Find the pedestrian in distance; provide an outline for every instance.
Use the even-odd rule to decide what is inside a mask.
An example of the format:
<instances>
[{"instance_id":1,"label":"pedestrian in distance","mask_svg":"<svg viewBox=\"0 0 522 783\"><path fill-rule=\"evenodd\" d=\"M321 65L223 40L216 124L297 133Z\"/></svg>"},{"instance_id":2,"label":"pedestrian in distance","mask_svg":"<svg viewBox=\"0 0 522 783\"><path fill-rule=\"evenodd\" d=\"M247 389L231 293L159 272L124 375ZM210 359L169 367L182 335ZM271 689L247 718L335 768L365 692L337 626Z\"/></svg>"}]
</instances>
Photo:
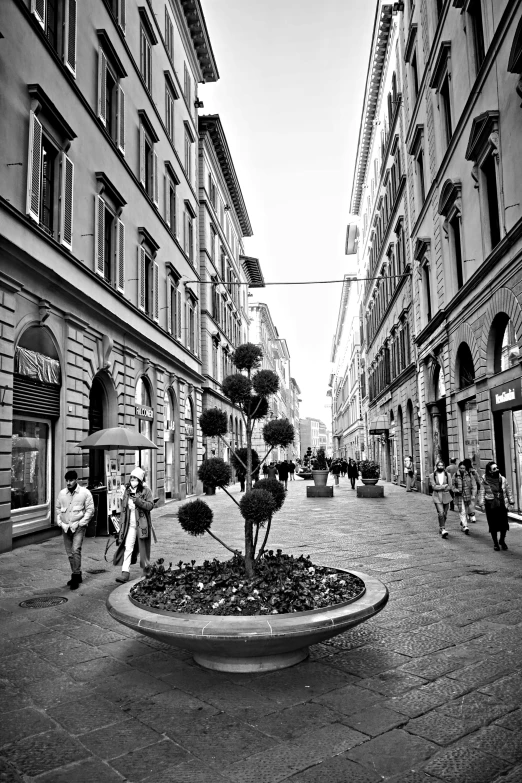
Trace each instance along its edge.
<instances>
[{"instance_id":1,"label":"pedestrian in distance","mask_svg":"<svg viewBox=\"0 0 522 783\"><path fill-rule=\"evenodd\" d=\"M267 478L272 479L277 479L278 477L278 471L276 465L272 462L270 462L267 472Z\"/></svg>"},{"instance_id":2,"label":"pedestrian in distance","mask_svg":"<svg viewBox=\"0 0 522 783\"><path fill-rule=\"evenodd\" d=\"M341 463L341 477L345 477L348 471L349 462L342 458Z\"/></svg>"},{"instance_id":3,"label":"pedestrian in distance","mask_svg":"<svg viewBox=\"0 0 522 783\"><path fill-rule=\"evenodd\" d=\"M123 494L120 518L120 530L113 562L115 566L122 565L122 574L116 578L116 582L125 583L130 579L130 566L137 562L138 550L140 555L140 564L143 574L147 576L150 565L151 534L156 538L151 520L151 511L154 505L153 495L149 487L144 484L145 473L142 468L137 467L132 470Z\"/></svg>"},{"instance_id":4,"label":"pedestrian in distance","mask_svg":"<svg viewBox=\"0 0 522 783\"><path fill-rule=\"evenodd\" d=\"M289 480L291 481L295 481L295 473L296 467L295 463L291 460L289 463Z\"/></svg>"},{"instance_id":5,"label":"pedestrian in distance","mask_svg":"<svg viewBox=\"0 0 522 783\"><path fill-rule=\"evenodd\" d=\"M470 504L469 517L469 521L476 524L475 507L476 503L475 503L477 495L481 485L481 480L479 474L473 466L471 461L469 458L465 458L463 462L467 470L475 481L476 487L475 500Z\"/></svg>"},{"instance_id":6,"label":"pedestrian in distance","mask_svg":"<svg viewBox=\"0 0 522 783\"><path fill-rule=\"evenodd\" d=\"M455 511L454 497L453 484L453 480L458 469L457 466L457 459L455 458L450 459L450 463L447 468L447 473L450 475L451 483L450 493L452 497L450 504L450 510Z\"/></svg>"},{"instance_id":7,"label":"pedestrian in distance","mask_svg":"<svg viewBox=\"0 0 522 783\"><path fill-rule=\"evenodd\" d=\"M446 470L444 460L438 460L436 464L434 472L429 475L429 484L433 494L433 500L437 510L439 526L439 533L445 540L448 536L445 526L451 497L449 490L451 485L450 477Z\"/></svg>"},{"instance_id":8,"label":"pedestrian in distance","mask_svg":"<svg viewBox=\"0 0 522 783\"><path fill-rule=\"evenodd\" d=\"M268 476L269 468L265 461L262 467L263 476L266 478Z\"/></svg>"},{"instance_id":9,"label":"pedestrian in distance","mask_svg":"<svg viewBox=\"0 0 522 783\"><path fill-rule=\"evenodd\" d=\"M279 463L278 466L278 474L279 480L284 486L285 490L287 490L288 479L289 473L289 468L288 461L286 460Z\"/></svg>"},{"instance_id":10,"label":"pedestrian in distance","mask_svg":"<svg viewBox=\"0 0 522 783\"><path fill-rule=\"evenodd\" d=\"M68 557L71 569L71 577L67 584L71 590L76 590L82 582L81 559L82 546L88 523L94 515L94 504L91 492L78 484L78 473L74 470L68 470L65 474L66 487L59 492L56 504L56 523L62 530L64 546Z\"/></svg>"},{"instance_id":11,"label":"pedestrian in distance","mask_svg":"<svg viewBox=\"0 0 522 783\"><path fill-rule=\"evenodd\" d=\"M358 477L358 468L357 464L354 459L350 458L348 464L347 470L348 478L350 479L351 485L352 490L356 489L355 488L356 481Z\"/></svg>"},{"instance_id":12,"label":"pedestrian in distance","mask_svg":"<svg viewBox=\"0 0 522 783\"><path fill-rule=\"evenodd\" d=\"M240 492L244 492L245 488L246 472L244 468L240 467L236 472L236 477L240 484Z\"/></svg>"},{"instance_id":13,"label":"pedestrian in distance","mask_svg":"<svg viewBox=\"0 0 522 783\"><path fill-rule=\"evenodd\" d=\"M476 506L486 513L489 531L496 551L508 549L505 539L509 527L508 516L508 507L514 507L514 500L511 489L505 477L500 474L496 461L491 461L486 466L485 473L482 479Z\"/></svg>"},{"instance_id":14,"label":"pedestrian in distance","mask_svg":"<svg viewBox=\"0 0 522 783\"><path fill-rule=\"evenodd\" d=\"M339 476L341 472L341 464L340 460L336 460L332 462L332 464L330 470L334 477L335 485L338 486L339 484Z\"/></svg>"},{"instance_id":15,"label":"pedestrian in distance","mask_svg":"<svg viewBox=\"0 0 522 783\"><path fill-rule=\"evenodd\" d=\"M405 457L404 462L404 469L406 488L406 492L411 492L414 484L415 470L413 460L411 455Z\"/></svg>"},{"instance_id":16,"label":"pedestrian in distance","mask_svg":"<svg viewBox=\"0 0 522 783\"><path fill-rule=\"evenodd\" d=\"M468 519L472 516L474 516L476 495L480 485L477 483L477 479L467 467L464 461L460 461L457 469L452 478L453 497L460 517L460 526L463 532L467 535L469 534Z\"/></svg>"}]
</instances>

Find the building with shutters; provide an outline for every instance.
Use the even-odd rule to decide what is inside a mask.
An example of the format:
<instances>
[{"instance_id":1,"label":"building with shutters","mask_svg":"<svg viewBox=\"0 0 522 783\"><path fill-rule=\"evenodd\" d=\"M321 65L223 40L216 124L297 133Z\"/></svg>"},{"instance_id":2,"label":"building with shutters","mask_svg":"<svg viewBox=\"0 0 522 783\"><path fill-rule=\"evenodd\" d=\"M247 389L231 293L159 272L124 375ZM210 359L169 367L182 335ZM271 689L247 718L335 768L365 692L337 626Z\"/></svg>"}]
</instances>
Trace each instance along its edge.
<instances>
[{"instance_id":1,"label":"building with shutters","mask_svg":"<svg viewBox=\"0 0 522 783\"><path fill-rule=\"evenodd\" d=\"M0 66L3 81L0 138L0 325L0 551L55 534L53 505L67 468L76 468L83 484L107 486L119 459L123 477L135 463L145 468L149 485L159 502L188 495L197 490L197 466L204 452L197 423L202 408L203 380L199 333L198 172L198 83L216 81L218 73L199 0L155 0L139 5L129 0L11 0L0 4ZM157 444L158 450L109 455L116 461L107 465L102 452L81 452L78 442L100 428L120 425L143 432ZM103 529L103 500L99 512Z\"/></svg>"},{"instance_id":2,"label":"building with shutters","mask_svg":"<svg viewBox=\"0 0 522 783\"><path fill-rule=\"evenodd\" d=\"M263 279L259 260L244 255L243 238L252 236L252 228L222 124L218 115L199 116L199 197L200 203L199 232L201 294L201 353L203 377L203 409L218 407L227 412L228 432L225 440L228 445L218 438L203 438L205 457L219 456L229 461L231 448L246 446L244 425L240 411L222 394L221 383L226 376L237 371L231 361L231 355L237 346L247 341L249 324L248 307L248 284L263 285Z\"/></svg>"}]
</instances>

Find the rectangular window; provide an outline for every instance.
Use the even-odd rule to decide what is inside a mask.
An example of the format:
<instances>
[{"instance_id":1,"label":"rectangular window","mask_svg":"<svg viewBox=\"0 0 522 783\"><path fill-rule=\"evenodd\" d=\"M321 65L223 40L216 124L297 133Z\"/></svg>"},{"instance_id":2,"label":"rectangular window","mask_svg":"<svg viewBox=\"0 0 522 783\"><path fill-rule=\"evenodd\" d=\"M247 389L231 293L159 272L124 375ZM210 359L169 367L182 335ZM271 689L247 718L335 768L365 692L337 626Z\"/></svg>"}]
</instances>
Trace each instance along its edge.
<instances>
[{"instance_id":1,"label":"rectangular window","mask_svg":"<svg viewBox=\"0 0 522 783\"><path fill-rule=\"evenodd\" d=\"M172 233L177 234L177 220L176 187L175 183L171 176L167 172L164 179L165 205L165 220Z\"/></svg>"},{"instance_id":2,"label":"rectangular window","mask_svg":"<svg viewBox=\"0 0 522 783\"><path fill-rule=\"evenodd\" d=\"M181 315L179 311L179 304L178 300L180 293L177 286L172 277L168 276L167 279L167 331L175 337L175 338L180 339L181 335Z\"/></svg>"},{"instance_id":3,"label":"rectangular window","mask_svg":"<svg viewBox=\"0 0 522 783\"><path fill-rule=\"evenodd\" d=\"M33 419L21 419L15 418L12 422L11 492L11 507L13 511L20 509L26 509L44 506L50 502L51 478L51 427L50 422Z\"/></svg>"},{"instance_id":4,"label":"rectangular window","mask_svg":"<svg viewBox=\"0 0 522 783\"><path fill-rule=\"evenodd\" d=\"M415 156L415 160L417 180L419 198L420 202L419 207L424 203L426 194L425 189L424 155L423 145L421 144Z\"/></svg>"},{"instance_id":5,"label":"rectangular window","mask_svg":"<svg viewBox=\"0 0 522 783\"><path fill-rule=\"evenodd\" d=\"M468 5L468 14L471 21L473 40L474 53L476 72L478 72L485 58L485 48L484 29L482 9L482 5L481 0L472 0Z\"/></svg>"},{"instance_id":6,"label":"rectangular window","mask_svg":"<svg viewBox=\"0 0 522 783\"><path fill-rule=\"evenodd\" d=\"M218 347L216 342L212 339L212 377L217 380L218 378Z\"/></svg>"},{"instance_id":7,"label":"rectangular window","mask_svg":"<svg viewBox=\"0 0 522 783\"><path fill-rule=\"evenodd\" d=\"M141 244L138 248L138 308L157 321L159 320L159 292L158 288L159 280L159 269L158 265L146 251Z\"/></svg>"},{"instance_id":8,"label":"rectangular window","mask_svg":"<svg viewBox=\"0 0 522 783\"><path fill-rule=\"evenodd\" d=\"M150 93L152 87L152 45L142 24L140 27L140 71L146 86Z\"/></svg>"},{"instance_id":9,"label":"rectangular window","mask_svg":"<svg viewBox=\"0 0 522 783\"><path fill-rule=\"evenodd\" d=\"M450 99L450 91L449 74L446 75L441 84L439 92L440 94L441 106L443 117L443 123L446 140L446 144L449 144L453 133L452 124L451 104Z\"/></svg>"},{"instance_id":10,"label":"rectangular window","mask_svg":"<svg viewBox=\"0 0 522 783\"><path fill-rule=\"evenodd\" d=\"M189 71L185 62L184 67L184 95L188 105L191 113L192 113L191 96L191 79Z\"/></svg>"},{"instance_id":11,"label":"rectangular window","mask_svg":"<svg viewBox=\"0 0 522 783\"><path fill-rule=\"evenodd\" d=\"M424 267L423 271L425 290L426 308L427 322L431 321L432 317L432 302L431 287L430 272L430 268L427 263Z\"/></svg>"},{"instance_id":12,"label":"rectangular window","mask_svg":"<svg viewBox=\"0 0 522 783\"><path fill-rule=\"evenodd\" d=\"M419 92L419 81L418 64L417 53L418 52L414 51L411 57L410 61L412 81L412 85L413 93L412 97L414 102L415 102Z\"/></svg>"},{"instance_id":13,"label":"rectangular window","mask_svg":"<svg viewBox=\"0 0 522 783\"><path fill-rule=\"evenodd\" d=\"M158 170L157 172L158 160L154 147L154 143L145 129L143 123L140 123L140 180L142 185L149 196L157 206L159 202L158 185Z\"/></svg>"},{"instance_id":14,"label":"rectangular window","mask_svg":"<svg viewBox=\"0 0 522 783\"><path fill-rule=\"evenodd\" d=\"M31 0L31 11L36 19L43 29L49 43L63 61L72 74L76 76L77 19L77 0Z\"/></svg>"},{"instance_id":15,"label":"rectangular window","mask_svg":"<svg viewBox=\"0 0 522 783\"><path fill-rule=\"evenodd\" d=\"M174 108L174 97L171 91L166 84L165 93L165 113L166 111L165 121L167 134L173 143L174 141L174 119L175 115Z\"/></svg>"},{"instance_id":16,"label":"rectangular window","mask_svg":"<svg viewBox=\"0 0 522 783\"><path fill-rule=\"evenodd\" d=\"M185 128L184 149L184 156L185 172L188 180L191 181L192 177L192 141L187 128Z\"/></svg>"},{"instance_id":17,"label":"rectangular window","mask_svg":"<svg viewBox=\"0 0 522 783\"><path fill-rule=\"evenodd\" d=\"M95 257L95 272L120 291L124 292L125 274L125 227L123 223L108 206L103 198L97 195L95 199L95 226L94 235Z\"/></svg>"},{"instance_id":18,"label":"rectangular window","mask_svg":"<svg viewBox=\"0 0 522 783\"><path fill-rule=\"evenodd\" d=\"M499 212L499 202L496 171L496 165L494 156L490 154L481 166L487 199L491 248L493 248L499 243L501 238Z\"/></svg>"},{"instance_id":19,"label":"rectangular window","mask_svg":"<svg viewBox=\"0 0 522 783\"><path fill-rule=\"evenodd\" d=\"M73 219L74 165L65 153L57 148L47 135L43 125L32 111L30 117L27 192L27 214L45 230L48 234L70 250L72 249Z\"/></svg>"},{"instance_id":20,"label":"rectangular window","mask_svg":"<svg viewBox=\"0 0 522 783\"><path fill-rule=\"evenodd\" d=\"M111 66L104 51L100 48L98 56L98 117L121 152L125 152L125 95L115 70Z\"/></svg>"},{"instance_id":21,"label":"rectangular window","mask_svg":"<svg viewBox=\"0 0 522 783\"><path fill-rule=\"evenodd\" d=\"M166 4L165 9L165 46L167 53L172 61L174 57L174 30L173 23L171 19L170 14Z\"/></svg>"},{"instance_id":22,"label":"rectangular window","mask_svg":"<svg viewBox=\"0 0 522 783\"><path fill-rule=\"evenodd\" d=\"M184 249L192 264L194 261L194 230L193 219L187 209L184 213Z\"/></svg>"},{"instance_id":23,"label":"rectangular window","mask_svg":"<svg viewBox=\"0 0 522 783\"><path fill-rule=\"evenodd\" d=\"M457 278L457 288L460 289L463 285L464 281L462 251L461 239L460 216L456 214L450 222L451 238L453 252Z\"/></svg>"}]
</instances>

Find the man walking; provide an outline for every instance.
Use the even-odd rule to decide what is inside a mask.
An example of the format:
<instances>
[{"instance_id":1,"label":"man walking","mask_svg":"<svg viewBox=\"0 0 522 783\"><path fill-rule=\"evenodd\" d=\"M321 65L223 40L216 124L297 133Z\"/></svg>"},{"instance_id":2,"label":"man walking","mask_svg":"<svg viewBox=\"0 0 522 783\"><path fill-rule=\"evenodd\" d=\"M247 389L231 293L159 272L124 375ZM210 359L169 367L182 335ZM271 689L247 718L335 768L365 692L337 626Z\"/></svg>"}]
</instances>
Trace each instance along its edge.
<instances>
[{"instance_id":1,"label":"man walking","mask_svg":"<svg viewBox=\"0 0 522 783\"><path fill-rule=\"evenodd\" d=\"M291 481L295 481L295 472L296 466L292 459L289 464L289 480Z\"/></svg>"},{"instance_id":2,"label":"man walking","mask_svg":"<svg viewBox=\"0 0 522 783\"><path fill-rule=\"evenodd\" d=\"M286 460L278 464L278 473L280 482L284 484L285 490L287 490L287 485L289 473L289 468L288 461Z\"/></svg>"},{"instance_id":3,"label":"man walking","mask_svg":"<svg viewBox=\"0 0 522 783\"><path fill-rule=\"evenodd\" d=\"M71 590L77 589L82 581L81 562L81 551L87 525L94 514L94 504L91 492L87 489L79 485L77 481L78 475L75 470L68 470L65 475L66 488L61 490L58 496L56 504L56 523L62 528L64 545L71 567L71 578L67 583Z\"/></svg>"}]
</instances>

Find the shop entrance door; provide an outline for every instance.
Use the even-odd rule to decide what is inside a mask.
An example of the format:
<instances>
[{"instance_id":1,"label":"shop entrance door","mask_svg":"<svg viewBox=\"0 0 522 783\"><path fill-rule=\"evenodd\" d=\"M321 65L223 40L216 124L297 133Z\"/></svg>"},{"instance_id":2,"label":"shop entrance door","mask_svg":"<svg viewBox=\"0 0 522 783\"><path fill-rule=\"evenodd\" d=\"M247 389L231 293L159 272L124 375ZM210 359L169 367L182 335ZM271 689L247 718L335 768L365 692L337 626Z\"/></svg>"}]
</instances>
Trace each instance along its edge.
<instances>
[{"instance_id":1,"label":"shop entrance door","mask_svg":"<svg viewBox=\"0 0 522 783\"><path fill-rule=\"evenodd\" d=\"M511 450L511 460L513 468L512 472L514 493L515 496L517 511L522 512L522 409L512 411L513 427L513 436Z\"/></svg>"}]
</instances>

